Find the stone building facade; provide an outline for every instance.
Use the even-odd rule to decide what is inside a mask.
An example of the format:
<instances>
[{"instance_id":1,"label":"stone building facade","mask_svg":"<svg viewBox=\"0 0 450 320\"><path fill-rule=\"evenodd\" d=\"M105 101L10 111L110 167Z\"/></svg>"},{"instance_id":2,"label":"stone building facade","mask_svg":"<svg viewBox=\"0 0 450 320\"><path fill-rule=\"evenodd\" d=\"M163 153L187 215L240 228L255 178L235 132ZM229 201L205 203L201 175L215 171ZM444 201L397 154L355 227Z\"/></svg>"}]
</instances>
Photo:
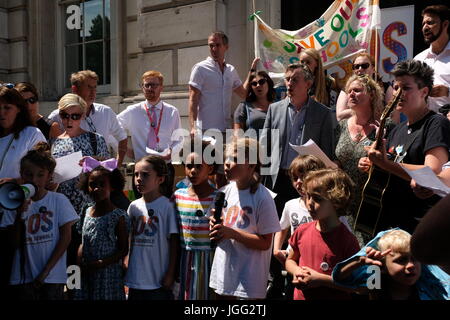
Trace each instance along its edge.
<instances>
[{"instance_id":1,"label":"stone building facade","mask_svg":"<svg viewBox=\"0 0 450 320\"><path fill-rule=\"evenodd\" d=\"M46 115L56 108L56 101L70 90L68 79L71 72L86 68L94 69L101 76L97 100L110 106L118 113L129 105L144 100L138 85L141 75L144 71L152 69L161 71L165 77L164 99L178 108L182 117L183 127L188 128L188 82L192 66L208 56L207 36L214 30L224 30L230 38L230 49L227 55L227 61L236 67L241 78L245 78L254 55L253 31L254 25L248 18L253 11L253 4L262 12L261 16L272 26L279 28L281 24L281 1L265 0L98 0L79 1L67 0L0 0L0 80L9 82L30 81L38 87L41 97L40 107L42 114ZM238 101L235 97L232 104L237 105Z\"/></svg>"}]
</instances>

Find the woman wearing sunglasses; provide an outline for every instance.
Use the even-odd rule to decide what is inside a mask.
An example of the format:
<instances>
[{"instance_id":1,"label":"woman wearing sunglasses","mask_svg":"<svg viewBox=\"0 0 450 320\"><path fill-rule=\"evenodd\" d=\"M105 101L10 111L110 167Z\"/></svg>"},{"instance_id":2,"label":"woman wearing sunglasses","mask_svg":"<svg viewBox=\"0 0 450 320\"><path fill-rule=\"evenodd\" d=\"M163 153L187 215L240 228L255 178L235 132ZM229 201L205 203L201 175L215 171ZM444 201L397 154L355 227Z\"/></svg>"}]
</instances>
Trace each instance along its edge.
<instances>
[{"instance_id":1,"label":"woman wearing sunglasses","mask_svg":"<svg viewBox=\"0 0 450 320\"><path fill-rule=\"evenodd\" d=\"M354 74L359 76L366 75L377 81L380 86L383 90L384 96L384 105L387 105L391 100L393 96L393 88L389 82L383 82L381 78L375 71L375 62L373 58L368 53L364 52L356 56L353 62L352 67ZM337 100L336 111L336 116L338 121L352 117L352 111L348 105L348 95L342 90ZM392 112L391 118L395 123L399 122L399 112Z\"/></svg>"},{"instance_id":2,"label":"woman wearing sunglasses","mask_svg":"<svg viewBox=\"0 0 450 320\"><path fill-rule=\"evenodd\" d=\"M38 94L37 90L33 84L26 82L20 82L15 85L15 89L20 93L27 103L27 108L33 125L40 129L42 133L43 133L47 140L58 137L62 133L57 122L55 122L39 114L39 102Z\"/></svg>"},{"instance_id":3,"label":"woman wearing sunglasses","mask_svg":"<svg viewBox=\"0 0 450 320\"><path fill-rule=\"evenodd\" d=\"M81 121L85 116L87 105L83 98L75 94L70 93L63 96L58 103L59 114L65 131L55 139L51 140L52 148L52 156L56 159L76 152L81 151L83 157L91 156L99 160L109 158L109 152L104 137L96 133L85 131L80 126ZM59 184L57 191L67 196L78 215L81 215L83 210L92 200L77 187L80 177L76 177ZM81 242L81 233L82 221L74 225L76 230L73 230L71 243L67 251L68 265L76 264L76 252L78 247Z\"/></svg>"},{"instance_id":4,"label":"woman wearing sunglasses","mask_svg":"<svg viewBox=\"0 0 450 320\"><path fill-rule=\"evenodd\" d=\"M234 127L235 131L241 129L245 131L252 129L256 131L256 135L255 138L259 137L259 130L263 128L268 108L270 104L274 102L276 93L274 87L274 82L264 70L250 75L248 81L247 97L245 101L240 103L236 109L234 115Z\"/></svg>"}]
</instances>

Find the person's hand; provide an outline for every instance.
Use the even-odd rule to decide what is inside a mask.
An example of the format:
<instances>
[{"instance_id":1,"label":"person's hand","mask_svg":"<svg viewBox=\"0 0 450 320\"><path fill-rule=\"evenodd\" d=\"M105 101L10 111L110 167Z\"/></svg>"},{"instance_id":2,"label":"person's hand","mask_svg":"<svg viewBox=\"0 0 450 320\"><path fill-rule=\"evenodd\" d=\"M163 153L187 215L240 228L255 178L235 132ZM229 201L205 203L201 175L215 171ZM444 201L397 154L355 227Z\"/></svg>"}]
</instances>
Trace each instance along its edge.
<instances>
[{"instance_id":1,"label":"person's hand","mask_svg":"<svg viewBox=\"0 0 450 320\"><path fill-rule=\"evenodd\" d=\"M434 192L431 190L418 185L414 179L412 179L410 183L412 189L416 197L417 197L420 199L425 199L429 198L434 195Z\"/></svg>"},{"instance_id":2,"label":"person's hand","mask_svg":"<svg viewBox=\"0 0 450 320\"><path fill-rule=\"evenodd\" d=\"M220 241L233 238L235 233L235 230L229 227L224 226L223 224L217 223L214 217L214 209L211 209L210 223L210 234L209 232L210 240L213 241L220 242Z\"/></svg>"},{"instance_id":3,"label":"person's hand","mask_svg":"<svg viewBox=\"0 0 450 320\"><path fill-rule=\"evenodd\" d=\"M359 261L361 265L376 265L382 267L382 262L381 260L388 254L392 251L392 249L388 249L382 252L371 247L366 248L366 256L363 256L359 257Z\"/></svg>"},{"instance_id":4,"label":"person's hand","mask_svg":"<svg viewBox=\"0 0 450 320\"><path fill-rule=\"evenodd\" d=\"M169 147L169 151L167 155L165 156L160 157L164 160L171 160L172 152L172 151Z\"/></svg>"},{"instance_id":5,"label":"person's hand","mask_svg":"<svg viewBox=\"0 0 450 320\"><path fill-rule=\"evenodd\" d=\"M257 65L260 60L260 58L254 58L253 62L252 62L250 70L256 70Z\"/></svg>"},{"instance_id":6,"label":"person's hand","mask_svg":"<svg viewBox=\"0 0 450 320\"><path fill-rule=\"evenodd\" d=\"M314 270L308 267L302 266L304 267L299 267L295 275L294 274L295 283L293 279L293 282L297 288L302 290L305 289L309 289L318 287L323 285L323 281L325 280L326 275L325 275Z\"/></svg>"},{"instance_id":7,"label":"person's hand","mask_svg":"<svg viewBox=\"0 0 450 320\"><path fill-rule=\"evenodd\" d=\"M34 280L33 282L33 286L36 288L39 288L43 286L45 282L44 282L45 280L48 276L48 272L44 271L38 275Z\"/></svg>"},{"instance_id":8,"label":"person's hand","mask_svg":"<svg viewBox=\"0 0 450 320\"><path fill-rule=\"evenodd\" d=\"M161 284L163 288L170 291L171 290L175 280L173 275L171 274L166 273L163 279Z\"/></svg>"},{"instance_id":9,"label":"person's hand","mask_svg":"<svg viewBox=\"0 0 450 320\"><path fill-rule=\"evenodd\" d=\"M363 157L362 159L361 157L358 163L358 169L362 172L367 172L369 171L372 164L368 157Z\"/></svg>"},{"instance_id":10,"label":"person's hand","mask_svg":"<svg viewBox=\"0 0 450 320\"><path fill-rule=\"evenodd\" d=\"M367 152L369 160L373 163L380 167L382 167L382 166L385 161L389 161L387 159L385 148L386 142L383 138L382 146L381 144L380 150L375 149L375 143L374 143L370 146L364 147L364 148Z\"/></svg>"},{"instance_id":11,"label":"person's hand","mask_svg":"<svg viewBox=\"0 0 450 320\"><path fill-rule=\"evenodd\" d=\"M287 256L287 250L274 250L273 254L276 259L284 266L286 262Z\"/></svg>"},{"instance_id":12,"label":"person's hand","mask_svg":"<svg viewBox=\"0 0 450 320\"><path fill-rule=\"evenodd\" d=\"M445 85L441 84L437 84L433 86L430 95L432 97L448 97L449 93L449 88Z\"/></svg>"}]
</instances>

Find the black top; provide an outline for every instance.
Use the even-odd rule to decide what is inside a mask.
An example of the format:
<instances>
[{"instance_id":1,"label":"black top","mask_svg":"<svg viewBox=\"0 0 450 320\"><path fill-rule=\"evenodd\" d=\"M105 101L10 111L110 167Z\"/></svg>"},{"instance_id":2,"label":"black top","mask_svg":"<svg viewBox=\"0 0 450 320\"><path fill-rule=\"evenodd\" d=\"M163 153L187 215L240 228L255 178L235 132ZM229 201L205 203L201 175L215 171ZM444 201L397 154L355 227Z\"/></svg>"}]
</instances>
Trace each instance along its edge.
<instances>
[{"instance_id":1,"label":"black top","mask_svg":"<svg viewBox=\"0 0 450 320\"><path fill-rule=\"evenodd\" d=\"M46 117L42 117L36 122L36 126L43 134L48 141L49 139L50 129L53 122L53 121L49 119Z\"/></svg>"},{"instance_id":2,"label":"black top","mask_svg":"<svg viewBox=\"0 0 450 320\"><path fill-rule=\"evenodd\" d=\"M437 147L443 147L448 150L450 146L450 122L442 116L430 111L424 118L409 126L404 122L396 126L389 134L387 145L388 152L395 155L399 152L407 152L402 162L412 164L423 165L425 160L425 153L430 150ZM392 174L390 182L384 198L384 213L380 222L382 230L392 227L399 227L411 233L412 233L420 220L429 209L440 200L439 196L435 195L430 198L423 200L416 197L413 192L409 181L404 180Z\"/></svg>"}]
</instances>

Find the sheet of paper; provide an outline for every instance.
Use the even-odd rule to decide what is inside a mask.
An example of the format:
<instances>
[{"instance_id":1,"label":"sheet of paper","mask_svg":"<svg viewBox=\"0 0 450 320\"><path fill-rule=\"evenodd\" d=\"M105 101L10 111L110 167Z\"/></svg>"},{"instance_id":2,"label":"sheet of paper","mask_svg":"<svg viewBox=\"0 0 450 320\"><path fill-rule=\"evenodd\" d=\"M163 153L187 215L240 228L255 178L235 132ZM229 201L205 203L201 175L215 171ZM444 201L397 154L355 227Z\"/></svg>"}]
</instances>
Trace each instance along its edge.
<instances>
[{"instance_id":1,"label":"sheet of paper","mask_svg":"<svg viewBox=\"0 0 450 320\"><path fill-rule=\"evenodd\" d=\"M56 183L60 183L71 179L81 174L83 168L78 164L82 158L82 152L80 151L55 159L57 164L54 171L53 180Z\"/></svg>"},{"instance_id":2,"label":"sheet of paper","mask_svg":"<svg viewBox=\"0 0 450 320\"><path fill-rule=\"evenodd\" d=\"M328 167L333 169L337 168L337 165L329 159L327 155L322 151L312 139L309 140L309 141L304 144L300 146L296 145L292 145L290 142L290 145L294 150L298 152L299 155L313 155L317 157L324 162L324 164Z\"/></svg>"},{"instance_id":3,"label":"sheet of paper","mask_svg":"<svg viewBox=\"0 0 450 320\"><path fill-rule=\"evenodd\" d=\"M414 170L409 170L404 167L402 167L409 176L416 181L417 184L421 186L431 190L436 194L443 197L450 193L450 188L443 183L436 175L430 167L426 166L425 168Z\"/></svg>"},{"instance_id":4,"label":"sheet of paper","mask_svg":"<svg viewBox=\"0 0 450 320\"><path fill-rule=\"evenodd\" d=\"M167 156L169 153L169 148L166 149L161 152L159 152L148 147L146 147L146 153L149 155L153 155L163 157Z\"/></svg>"}]
</instances>

